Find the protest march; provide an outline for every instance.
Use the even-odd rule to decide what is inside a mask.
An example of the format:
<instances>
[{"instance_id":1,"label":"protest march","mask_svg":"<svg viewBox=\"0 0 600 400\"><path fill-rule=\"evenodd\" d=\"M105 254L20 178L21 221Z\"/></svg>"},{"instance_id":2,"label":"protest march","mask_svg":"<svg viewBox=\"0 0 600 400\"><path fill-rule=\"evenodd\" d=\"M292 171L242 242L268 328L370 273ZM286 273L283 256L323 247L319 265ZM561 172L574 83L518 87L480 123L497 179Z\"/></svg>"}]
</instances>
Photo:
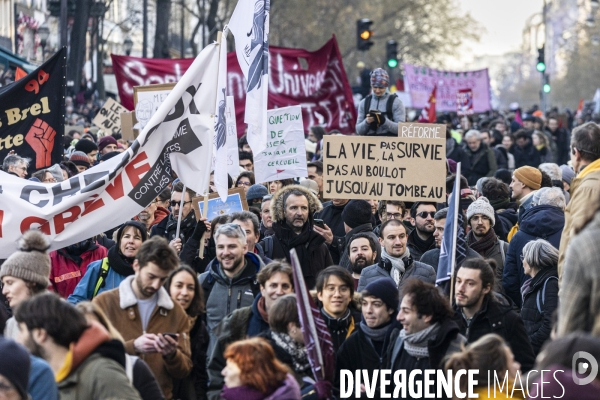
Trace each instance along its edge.
<instances>
[{"instance_id":1,"label":"protest march","mask_svg":"<svg viewBox=\"0 0 600 400\"><path fill-rule=\"evenodd\" d=\"M112 52L97 65L109 60L117 85L107 96L99 70L79 87L70 81L71 53L84 44L72 41L46 55L44 38L41 61L0 75L0 399L175 399L276 400L368 398L437 399L600 399L600 136L600 88L592 103L581 100L575 113L550 96L543 45L537 67L543 82L538 104L513 91L509 108L498 104L492 66L459 71L428 66L398 40L386 41L388 62L368 52L376 35L370 19L357 19L358 78L348 63L347 38L336 32L311 50L271 45L281 34L280 3L267 0L237 0L213 37L185 57L183 35L181 57ZM25 26L43 30L21 14L19 38L25 37Z\"/></svg>"}]
</instances>

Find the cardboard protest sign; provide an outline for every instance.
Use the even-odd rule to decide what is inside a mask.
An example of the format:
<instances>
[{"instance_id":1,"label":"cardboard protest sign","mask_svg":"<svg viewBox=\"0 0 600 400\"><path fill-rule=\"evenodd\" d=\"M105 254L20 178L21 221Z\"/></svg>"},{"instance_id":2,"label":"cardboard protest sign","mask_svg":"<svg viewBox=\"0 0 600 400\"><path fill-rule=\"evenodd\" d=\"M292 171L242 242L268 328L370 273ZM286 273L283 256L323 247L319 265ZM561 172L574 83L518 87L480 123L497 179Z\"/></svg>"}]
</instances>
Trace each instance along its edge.
<instances>
[{"instance_id":1,"label":"cardboard protest sign","mask_svg":"<svg viewBox=\"0 0 600 400\"><path fill-rule=\"evenodd\" d=\"M48 167L62 161L65 106L65 102L66 48L62 48L51 58L31 73L21 79L6 86L0 87L0 160L4 160L10 151L14 151L17 155L31 159L29 166L29 172Z\"/></svg>"},{"instance_id":2,"label":"cardboard protest sign","mask_svg":"<svg viewBox=\"0 0 600 400\"><path fill-rule=\"evenodd\" d=\"M307 176L306 154L301 105L268 110L268 141L265 149L254 156L256 182L267 182L276 180Z\"/></svg>"},{"instance_id":3,"label":"cardboard protest sign","mask_svg":"<svg viewBox=\"0 0 600 400\"><path fill-rule=\"evenodd\" d=\"M150 119L167 97L176 84L172 83L169 83L167 84L160 84L134 87L135 121L136 123L134 127L135 128L140 130L144 128Z\"/></svg>"},{"instance_id":4,"label":"cardboard protest sign","mask_svg":"<svg viewBox=\"0 0 600 400\"><path fill-rule=\"evenodd\" d=\"M244 189L242 188L228 189L228 196L226 202L222 202L217 192L208 195L208 205L206 218L209 222L216 217L226 215L245 210L248 210L248 206ZM202 212L204 208L204 196L192 197L192 204L197 220L202 219Z\"/></svg>"},{"instance_id":5,"label":"cardboard protest sign","mask_svg":"<svg viewBox=\"0 0 600 400\"><path fill-rule=\"evenodd\" d=\"M459 89L457 92L457 116L471 115L474 113L473 106L473 94L472 89Z\"/></svg>"},{"instance_id":6,"label":"cardboard protest sign","mask_svg":"<svg viewBox=\"0 0 600 400\"><path fill-rule=\"evenodd\" d=\"M129 111L112 98L108 98L103 106L93 120L92 123L100 128L108 135L116 134L121 132L121 123L120 114Z\"/></svg>"},{"instance_id":7,"label":"cardboard protest sign","mask_svg":"<svg viewBox=\"0 0 600 400\"><path fill-rule=\"evenodd\" d=\"M323 177L325 198L354 199L365 199L445 202L446 157L445 153L446 133L446 125L436 124L398 123L399 137L371 137L355 136L351 137L331 136L324 136L324 170Z\"/></svg>"}]
</instances>

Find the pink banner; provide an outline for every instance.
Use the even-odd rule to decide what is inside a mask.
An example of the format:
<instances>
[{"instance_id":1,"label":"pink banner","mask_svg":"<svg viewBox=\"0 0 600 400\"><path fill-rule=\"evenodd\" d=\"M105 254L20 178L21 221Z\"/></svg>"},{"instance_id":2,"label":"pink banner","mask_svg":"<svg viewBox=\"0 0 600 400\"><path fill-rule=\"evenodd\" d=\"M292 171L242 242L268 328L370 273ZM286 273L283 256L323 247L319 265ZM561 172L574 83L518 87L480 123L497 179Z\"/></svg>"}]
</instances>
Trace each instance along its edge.
<instances>
[{"instance_id":1,"label":"pink banner","mask_svg":"<svg viewBox=\"0 0 600 400\"><path fill-rule=\"evenodd\" d=\"M295 49L276 47L270 47L269 109L301 104L305 131L312 125L324 125L326 132L336 129L346 134L354 132L357 117L351 90L342 61L335 37L331 38L323 47L313 52L302 49ZM177 82L194 59L146 59L134 57L111 55L122 106L133 110L133 86L140 86L161 83ZM228 95L234 96L238 135L242 135L244 131L245 81L234 52L229 52L228 57Z\"/></svg>"},{"instance_id":2,"label":"pink banner","mask_svg":"<svg viewBox=\"0 0 600 400\"><path fill-rule=\"evenodd\" d=\"M405 63L404 65L406 90L411 94L412 108L424 108L427 104L428 99L433 87L437 85L436 108L437 112L457 111L457 91L463 89L471 89L472 93L473 108L473 112L484 112L491 109L490 98L490 87L488 69L474 71L456 72L443 70L439 70Z\"/></svg>"}]
</instances>

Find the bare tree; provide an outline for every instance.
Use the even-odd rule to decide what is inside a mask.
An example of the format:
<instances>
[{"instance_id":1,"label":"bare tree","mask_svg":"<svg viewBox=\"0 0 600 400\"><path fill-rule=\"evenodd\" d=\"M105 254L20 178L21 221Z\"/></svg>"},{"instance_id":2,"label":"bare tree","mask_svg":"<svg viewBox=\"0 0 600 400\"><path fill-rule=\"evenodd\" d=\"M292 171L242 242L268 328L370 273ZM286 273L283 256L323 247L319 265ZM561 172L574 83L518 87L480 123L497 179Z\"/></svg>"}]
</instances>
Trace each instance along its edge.
<instances>
[{"instance_id":1,"label":"bare tree","mask_svg":"<svg viewBox=\"0 0 600 400\"><path fill-rule=\"evenodd\" d=\"M171 0L156 0L156 19L155 42L153 54L153 58L170 58L169 45L169 23L171 7Z\"/></svg>"},{"instance_id":2,"label":"bare tree","mask_svg":"<svg viewBox=\"0 0 600 400\"><path fill-rule=\"evenodd\" d=\"M82 76L82 72L85 59L85 55L86 35L90 13L92 0L81 0L76 3L76 9L74 19L73 27L71 31L69 60L68 58L67 79L68 82L73 82L73 86L68 91L72 96L79 92Z\"/></svg>"}]
</instances>

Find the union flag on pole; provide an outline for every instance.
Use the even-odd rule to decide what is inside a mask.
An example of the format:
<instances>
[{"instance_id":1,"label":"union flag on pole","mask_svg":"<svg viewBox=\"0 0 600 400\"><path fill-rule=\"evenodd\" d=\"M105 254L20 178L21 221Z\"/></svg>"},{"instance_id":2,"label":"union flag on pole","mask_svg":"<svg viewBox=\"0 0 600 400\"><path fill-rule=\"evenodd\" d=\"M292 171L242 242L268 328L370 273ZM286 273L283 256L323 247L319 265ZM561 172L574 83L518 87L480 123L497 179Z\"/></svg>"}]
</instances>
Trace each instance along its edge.
<instances>
[{"instance_id":1,"label":"union flag on pole","mask_svg":"<svg viewBox=\"0 0 600 400\"><path fill-rule=\"evenodd\" d=\"M434 87L429 97L428 104L422 110L418 122L430 123L434 123L436 120L436 90L437 86Z\"/></svg>"}]
</instances>

